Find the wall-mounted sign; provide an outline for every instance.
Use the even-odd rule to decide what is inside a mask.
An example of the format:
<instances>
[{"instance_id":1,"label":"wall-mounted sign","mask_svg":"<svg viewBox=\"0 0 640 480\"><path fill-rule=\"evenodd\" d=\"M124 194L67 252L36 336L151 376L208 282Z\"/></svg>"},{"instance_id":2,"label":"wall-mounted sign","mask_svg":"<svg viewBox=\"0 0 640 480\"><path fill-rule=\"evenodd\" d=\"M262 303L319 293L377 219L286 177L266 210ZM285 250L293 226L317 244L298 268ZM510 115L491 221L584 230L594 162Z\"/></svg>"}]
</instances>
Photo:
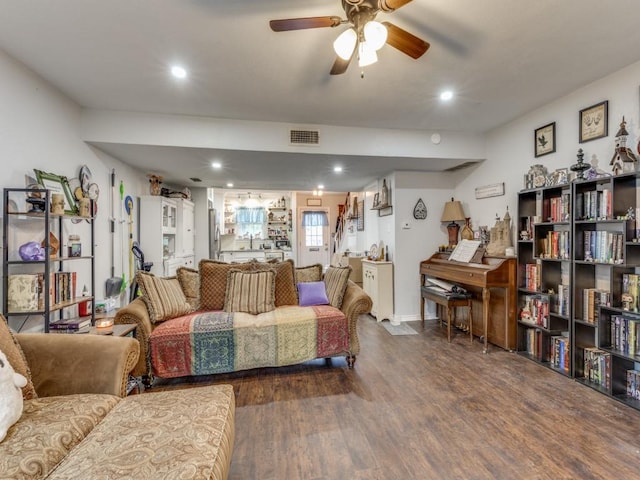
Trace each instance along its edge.
<instances>
[{"instance_id":1,"label":"wall-mounted sign","mask_svg":"<svg viewBox=\"0 0 640 480\"><path fill-rule=\"evenodd\" d=\"M427 208L425 204L422 199L419 199L415 206L413 211L413 215L415 219L426 219L427 215Z\"/></svg>"},{"instance_id":2,"label":"wall-mounted sign","mask_svg":"<svg viewBox=\"0 0 640 480\"><path fill-rule=\"evenodd\" d=\"M490 197L501 196L505 194L504 186L504 182L498 183L480 187L475 188L475 199L481 199Z\"/></svg>"}]
</instances>

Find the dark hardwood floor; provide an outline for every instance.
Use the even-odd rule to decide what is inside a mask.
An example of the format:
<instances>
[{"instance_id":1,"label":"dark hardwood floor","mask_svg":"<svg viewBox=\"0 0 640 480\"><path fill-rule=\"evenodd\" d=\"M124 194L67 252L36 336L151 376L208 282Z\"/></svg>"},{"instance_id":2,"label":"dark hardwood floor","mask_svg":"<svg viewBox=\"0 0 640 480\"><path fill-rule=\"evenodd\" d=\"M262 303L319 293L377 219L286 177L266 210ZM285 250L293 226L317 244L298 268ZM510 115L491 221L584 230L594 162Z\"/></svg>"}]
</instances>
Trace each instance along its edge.
<instances>
[{"instance_id":1,"label":"dark hardwood floor","mask_svg":"<svg viewBox=\"0 0 640 480\"><path fill-rule=\"evenodd\" d=\"M470 346L468 335L459 332L448 345L445 329L430 321L422 332L420 321L409 323L420 334L394 337L367 315L358 321L362 349L353 370L348 370L343 359L310 362L303 365L176 380L158 380L150 391L193 387L215 383L232 383L236 393L236 438L230 477L237 480L354 479L362 480L435 479L640 479L640 412L521 357L493 346L485 356L478 339Z\"/></svg>"}]
</instances>

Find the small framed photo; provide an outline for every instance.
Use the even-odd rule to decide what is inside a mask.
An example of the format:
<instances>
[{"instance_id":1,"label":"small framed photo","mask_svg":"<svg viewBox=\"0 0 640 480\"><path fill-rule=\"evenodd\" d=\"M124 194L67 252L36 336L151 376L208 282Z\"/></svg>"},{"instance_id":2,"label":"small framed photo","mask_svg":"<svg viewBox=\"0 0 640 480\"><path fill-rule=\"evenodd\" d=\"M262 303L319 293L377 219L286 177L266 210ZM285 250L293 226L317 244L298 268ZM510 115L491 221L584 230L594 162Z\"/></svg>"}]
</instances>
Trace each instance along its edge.
<instances>
[{"instance_id":1,"label":"small framed photo","mask_svg":"<svg viewBox=\"0 0 640 480\"><path fill-rule=\"evenodd\" d=\"M534 130L535 153L535 157L538 157L552 153L556 151L556 126L555 122L551 123Z\"/></svg>"},{"instance_id":2,"label":"small framed photo","mask_svg":"<svg viewBox=\"0 0 640 480\"><path fill-rule=\"evenodd\" d=\"M569 182L569 177L568 168L563 168L559 169L556 169L553 174L554 180L554 185L561 185L568 184Z\"/></svg>"},{"instance_id":3,"label":"small framed photo","mask_svg":"<svg viewBox=\"0 0 640 480\"><path fill-rule=\"evenodd\" d=\"M375 193L373 199L373 207L377 207L379 204L379 193Z\"/></svg>"},{"instance_id":4,"label":"small framed photo","mask_svg":"<svg viewBox=\"0 0 640 480\"><path fill-rule=\"evenodd\" d=\"M56 193L60 193L64 195L64 212L68 215L78 215L78 210L74 196L69 185L67 177L45 172L37 169L34 169L37 181L43 188L50 190L51 194Z\"/></svg>"},{"instance_id":5,"label":"small framed photo","mask_svg":"<svg viewBox=\"0 0 640 480\"><path fill-rule=\"evenodd\" d=\"M307 198L306 202L307 204L307 206L322 206L322 199L318 198Z\"/></svg>"},{"instance_id":6,"label":"small framed photo","mask_svg":"<svg viewBox=\"0 0 640 480\"><path fill-rule=\"evenodd\" d=\"M604 101L579 111L579 142L582 143L604 137L608 136L608 101Z\"/></svg>"}]
</instances>

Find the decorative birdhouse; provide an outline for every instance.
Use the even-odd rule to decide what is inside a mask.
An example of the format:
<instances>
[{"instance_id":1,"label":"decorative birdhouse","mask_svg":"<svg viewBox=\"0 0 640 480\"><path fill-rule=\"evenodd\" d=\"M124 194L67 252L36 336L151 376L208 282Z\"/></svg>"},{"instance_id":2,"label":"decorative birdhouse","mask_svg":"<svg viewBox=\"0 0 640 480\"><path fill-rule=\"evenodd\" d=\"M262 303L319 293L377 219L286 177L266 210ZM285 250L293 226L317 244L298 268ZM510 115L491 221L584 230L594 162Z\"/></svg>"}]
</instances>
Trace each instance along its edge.
<instances>
[{"instance_id":1,"label":"decorative birdhouse","mask_svg":"<svg viewBox=\"0 0 640 480\"><path fill-rule=\"evenodd\" d=\"M626 129L626 123L623 115L623 118L616 136L616 147L610 163L614 175L635 172L636 170L637 159L631 149L627 147L627 139L629 134Z\"/></svg>"}]
</instances>

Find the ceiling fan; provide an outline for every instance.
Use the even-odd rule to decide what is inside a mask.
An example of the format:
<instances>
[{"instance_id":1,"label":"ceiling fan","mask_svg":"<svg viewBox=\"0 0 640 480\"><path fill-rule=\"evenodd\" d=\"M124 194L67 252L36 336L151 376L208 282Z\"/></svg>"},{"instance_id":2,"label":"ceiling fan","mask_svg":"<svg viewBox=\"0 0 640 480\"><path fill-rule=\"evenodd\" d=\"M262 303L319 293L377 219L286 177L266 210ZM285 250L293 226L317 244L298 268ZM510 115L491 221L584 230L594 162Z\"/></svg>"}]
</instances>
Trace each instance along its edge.
<instances>
[{"instance_id":1,"label":"ceiling fan","mask_svg":"<svg viewBox=\"0 0 640 480\"><path fill-rule=\"evenodd\" d=\"M343 74L347 69L353 57L357 56L359 66L364 67L377 61L376 51L386 43L415 59L421 57L430 47L429 43L419 38L387 21L380 23L374 20L378 12L391 12L411 2L413 0L341 0L347 19L343 19L337 16L328 16L271 20L269 25L273 31L277 32L315 28L334 27L344 24L351 24L350 28L341 33L334 42L334 49L337 53L337 57L330 72L333 75Z\"/></svg>"}]
</instances>

